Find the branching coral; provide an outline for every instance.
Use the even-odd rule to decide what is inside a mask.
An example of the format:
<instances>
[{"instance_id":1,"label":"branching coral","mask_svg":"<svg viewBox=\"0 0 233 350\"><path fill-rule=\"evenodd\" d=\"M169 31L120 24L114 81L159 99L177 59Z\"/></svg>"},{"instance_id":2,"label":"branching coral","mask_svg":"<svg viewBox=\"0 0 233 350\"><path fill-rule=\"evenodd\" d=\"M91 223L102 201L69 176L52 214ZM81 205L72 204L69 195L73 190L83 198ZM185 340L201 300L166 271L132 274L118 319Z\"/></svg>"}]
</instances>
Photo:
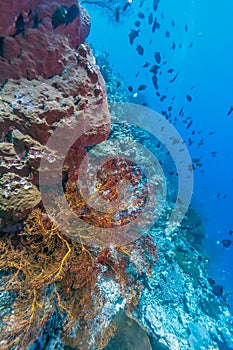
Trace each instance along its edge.
<instances>
[{"instance_id":1,"label":"branching coral","mask_svg":"<svg viewBox=\"0 0 233 350\"><path fill-rule=\"evenodd\" d=\"M7 349L14 345L21 349L27 345L32 341L31 337L39 336L39 331L57 307L65 317L64 324L69 324L69 328L77 318L77 316L83 314L90 303L97 271L94 271L94 257L88 248L75 242L71 242L61 235L57 228L49 221L46 215L38 209L31 214L26 223L25 230L21 233L19 242L6 238L1 240L1 269L6 273L2 279L1 284L2 289L15 291L15 302L12 306L12 313L3 320L6 326L1 335L3 340L1 345Z\"/></svg>"},{"instance_id":2,"label":"branching coral","mask_svg":"<svg viewBox=\"0 0 233 350\"><path fill-rule=\"evenodd\" d=\"M35 209L26 220L24 230L20 234L9 237L5 236L0 239L0 248L1 252L0 267L3 276L1 280L1 289L14 292L14 301L11 307L11 312L7 313L3 321L0 343L2 349L24 349L42 334L43 327L56 311L62 317L63 333L66 343L70 342L81 347L80 343L87 343L91 336L89 329L90 320L94 319L103 305L103 296L97 283L99 278L115 280L121 287L121 294L130 307L137 303L140 283L131 276L127 268L131 264L135 264L138 273L157 260L157 252L151 240L145 237L124 246L111 244L111 241L106 241L105 247L96 245L89 245L83 238L84 233L77 228L76 240L66 237L41 209ZM96 227L109 227L109 233L114 225L122 225L126 222L121 218L116 222L112 213L107 214L100 217L89 208L74 183L68 183L66 187L66 197L72 209L92 226L92 231L88 231L89 238L94 239ZM119 195L116 185L117 180L107 176L98 187L98 191L104 193L104 189L109 189L109 201ZM113 325L109 324L109 332L104 325L98 336L97 346L101 349L102 344L106 344L113 332ZM127 219L133 221L133 215Z\"/></svg>"}]
</instances>

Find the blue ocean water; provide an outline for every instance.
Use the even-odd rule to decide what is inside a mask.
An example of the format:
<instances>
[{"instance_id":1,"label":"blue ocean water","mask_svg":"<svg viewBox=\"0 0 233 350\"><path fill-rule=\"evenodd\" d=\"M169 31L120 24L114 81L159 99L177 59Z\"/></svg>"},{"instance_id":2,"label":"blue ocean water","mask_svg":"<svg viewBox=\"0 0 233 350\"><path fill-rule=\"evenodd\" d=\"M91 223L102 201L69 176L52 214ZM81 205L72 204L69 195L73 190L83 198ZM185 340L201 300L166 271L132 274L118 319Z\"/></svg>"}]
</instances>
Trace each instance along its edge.
<instances>
[{"instance_id":1,"label":"blue ocean water","mask_svg":"<svg viewBox=\"0 0 233 350\"><path fill-rule=\"evenodd\" d=\"M92 21L91 32L87 40L93 48L100 53L106 52L109 61L120 82L124 81L126 86L132 86L132 102L141 104L145 103L160 114L163 110L185 141L191 156L194 161L194 187L192 205L202 214L206 231L205 249L210 258L209 269L209 275L222 285L224 293L233 292L233 250L232 237L233 223L232 217L233 211L233 113L230 108L233 104L233 70L232 66L233 58L233 23L232 19L233 3L229 0L218 1L186 0L160 0L156 14L153 10L153 0L133 0L125 11L121 10L128 1L90 1L94 3L105 3L110 6L110 10L83 1L83 6L87 8ZM159 90L155 89L152 83L152 73L148 70L155 64L154 53L159 51L161 58L161 73L158 77ZM153 22L156 17L160 26L152 34L152 26L148 22L149 13L153 13ZM139 30L139 34L131 45L129 41L130 30ZM228 248L223 246L222 240L230 240ZM140 85L146 85L145 90L137 90ZM229 300L233 308L233 297L230 293ZM143 47L143 55L139 54L139 46ZM148 67L143 68L147 61ZM166 96L162 102L161 96ZM157 90L160 96L155 95Z\"/></svg>"}]
</instances>

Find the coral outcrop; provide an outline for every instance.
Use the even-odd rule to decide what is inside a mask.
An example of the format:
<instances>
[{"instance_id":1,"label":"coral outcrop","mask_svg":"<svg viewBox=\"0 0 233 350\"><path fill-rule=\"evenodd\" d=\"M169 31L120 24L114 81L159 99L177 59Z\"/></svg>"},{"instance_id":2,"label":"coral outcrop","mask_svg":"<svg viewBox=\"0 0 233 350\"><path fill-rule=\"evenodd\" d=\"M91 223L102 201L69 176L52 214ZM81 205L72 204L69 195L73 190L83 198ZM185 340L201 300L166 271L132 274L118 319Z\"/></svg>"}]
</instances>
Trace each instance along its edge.
<instances>
[{"instance_id":1,"label":"coral outcrop","mask_svg":"<svg viewBox=\"0 0 233 350\"><path fill-rule=\"evenodd\" d=\"M78 121L85 128L87 121L89 129L75 144L67 157L64 168L65 176L75 172L86 153L85 147L101 142L108 136L110 119L109 115L104 81L90 49L86 43L82 43L88 34L90 25L87 13L77 3L76 18L69 17L69 7L73 5L72 1L55 2L39 1L11 3L13 11L9 11L10 7L4 4L5 17L1 18L2 54L0 68L1 83L5 82L0 92L0 127L1 131L0 154L0 174L13 173L25 178L34 185L38 186L38 173L42 152L53 130L65 121L67 128L64 132L64 144L69 136L68 130ZM12 56L20 46L23 55L16 59L5 58L9 49L7 42L11 42ZM23 32L17 33L17 17L23 15ZM61 161L61 156L54 150L48 150L49 157L55 158L57 162ZM59 12L62 7L68 22L63 24ZM33 25L31 17L34 13L38 15L38 26ZM52 172L49 176L51 182L53 177Z\"/></svg>"},{"instance_id":2,"label":"coral outcrop","mask_svg":"<svg viewBox=\"0 0 233 350\"><path fill-rule=\"evenodd\" d=\"M7 230L13 224L11 223L16 223L20 220L26 217L30 212L41 200L40 192L38 191L37 187L28 181L24 178L17 175L13 173L8 173L3 175L0 179L0 216L2 229ZM3 223L8 223L9 227L3 227Z\"/></svg>"},{"instance_id":3,"label":"coral outcrop","mask_svg":"<svg viewBox=\"0 0 233 350\"><path fill-rule=\"evenodd\" d=\"M82 135L82 137L76 145L77 153L83 156L85 146L89 146L103 141L108 136L110 119L108 110L106 93L103 79L87 44L81 44L77 52L78 62L64 72L62 76L56 76L48 80L43 79L30 81L25 79L15 80L11 80L2 88L1 93L0 106L1 110L0 123L2 134L2 142L0 148L0 152L2 159L0 166L1 174L10 171L18 173L21 176L31 177L34 184L38 184L38 168L40 160L41 151L51 135L52 130L59 126L59 122L66 120L67 126L78 120L84 124L87 119L90 131ZM64 138L69 137L68 132L64 129Z\"/></svg>"}]
</instances>

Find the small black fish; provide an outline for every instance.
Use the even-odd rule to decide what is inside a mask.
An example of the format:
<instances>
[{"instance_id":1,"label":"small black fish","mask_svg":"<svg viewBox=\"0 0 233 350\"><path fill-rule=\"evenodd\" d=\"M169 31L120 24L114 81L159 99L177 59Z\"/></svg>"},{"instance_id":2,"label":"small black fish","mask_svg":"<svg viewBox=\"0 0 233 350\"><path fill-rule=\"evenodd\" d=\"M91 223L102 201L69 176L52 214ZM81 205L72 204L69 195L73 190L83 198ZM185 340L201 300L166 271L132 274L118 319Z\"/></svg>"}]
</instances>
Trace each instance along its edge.
<instances>
[{"instance_id":1,"label":"small black fish","mask_svg":"<svg viewBox=\"0 0 233 350\"><path fill-rule=\"evenodd\" d=\"M177 72L173 79L169 80L169 83L173 83L176 79L178 75L178 72Z\"/></svg>"},{"instance_id":2,"label":"small black fish","mask_svg":"<svg viewBox=\"0 0 233 350\"><path fill-rule=\"evenodd\" d=\"M222 240L222 244L224 248L229 248L231 246L232 242L232 240L227 239L223 239L225 240Z\"/></svg>"},{"instance_id":3,"label":"small black fish","mask_svg":"<svg viewBox=\"0 0 233 350\"><path fill-rule=\"evenodd\" d=\"M173 70L175 69L171 68L166 71L169 73L171 73L175 71Z\"/></svg>"},{"instance_id":4,"label":"small black fish","mask_svg":"<svg viewBox=\"0 0 233 350\"><path fill-rule=\"evenodd\" d=\"M160 99L161 103L162 102L168 97L166 95L162 95Z\"/></svg>"},{"instance_id":5,"label":"small black fish","mask_svg":"<svg viewBox=\"0 0 233 350\"><path fill-rule=\"evenodd\" d=\"M139 6L140 9L143 5L144 3L144 0L141 0Z\"/></svg>"},{"instance_id":6,"label":"small black fish","mask_svg":"<svg viewBox=\"0 0 233 350\"><path fill-rule=\"evenodd\" d=\"M80 12L80 10L78 6L76 5L78 4L74 4L70 6L67 12L66 19L66 26L70 23L71 23L76 19Z\"/></svg>"},{"instance_id":7,"label":"small black fish","mask_svg":"<svg viewBox=\"0 0 233 350\"><path fill-rule=\"evenodd\" d=\"M227 195L225 194L224 193L223 199L225 199Z\"/></svg>"},{"instance_id":8,"label":"small black fish","mask_svg":"<svg viewBox=\"0 0 233 350\"><path fill-rule=\"evenodd\" d=\"M191 102L192 101L192 97L190 95L186 95L186 98L188 102Z\"/></svg>"},{"instance_id":9,"label":"small black fish","mask_svg":"<svg viewBox=\"0 0 233 350\"><path fill-rule=\"evenodd\" d=\"M202 146L203 144L204 146L204 140L203 139L199 141L201 142L198 143L198 147Z\"/></svg>"},{"instance_id":10,"label":"small black fish","mask_svg":"<svg viewBox=\"0 0 233 350\"><path fill-rule=\"evenodd\" d=\"M129 92L133 92L133 87L132 86L128 86L128 88Z\"/></svg>"},{"instance_id":11,"label":"small black fish","mask_svg":"<svg viewBox=\"0 0 233 350\"><path fill-rule=\"evenodd\" d=\"M151 39L148 44L149 45L151 45L152 41Z\"/></svg>"},{"instance_id":12,"label":"small black fish","mask_svg":"<svg viewBox=\"0 0 233 350\"><path fill-rule=\"evenodd\" d=\"M140 86L139 84L138 91L140 91L144 90L148 87L144 84L141 84Z\"/></svg>"},{"instance_id":13,"label":"small black fish","mask_svg":"<svg viewBox=\"0 0 233 350\"><path fill-rule=\"evenodd\" d=\"M137 78L140 72L141 71L138 71L135 76Z\"/></svg>"},{"instance_id":14,"label":"small black fish","mask_svg":"<svg viewBox=\"0 0 233 350\"><path fill-rule=\"evenodd\" d=\"M186 33L188 30L188 26L186 24L185 27L184 26Z\"/></svg>"},{"instance_id":15,"label":"small black fish","mask_svg":"<svg viewBox=\"0 0 233 350\"><path fill-rule=\"evenodd\" d=\"M192 139L190 137L188 140L188 144L190 147L193 143Z\"/></svg>"},{"instance_id":16,"label":"small black fish","mask_svg":"<svg viewBox=\"0 0 233 350\"><path fill-rule=\"evenodd\" d=\"M131 31L129 35L128 34L130 43L132 45L135 39L135 38L139 36L139 30L137 30L131 29Z\"/></svg>"},{"instance_id":17,"label":"small black fish","mask_svg":"<svg viewBox=\"0 0 233 350\"><path fill-rule=\"evenodd\" d=\"M220 193L218 193L217 196L218 199L220 197Z\"/></svg>"},{"instance_id":18,"label":"small black fish","mask_svg":"<svg viewBox=\"0 0 233 350\"><path fill-rule=\"evenodd\" d=\"M158 23L156 17L153 23L152 29L152 33L155 33L155 30L160 28L160 24Z\"/></svg>"},{"instance_id":19,"label":"small black fish","mask_svg":"<svg viewBox=\"0 0 233 350\"><path fill-rule=\"evenodd\" d=\"M193 158L192 161L194 163L198 163L200 160L200 158Z\"/></svg>"},{"instance_id":20,"label":"small black fish","mask_svg":"<svg viewBox=\"0 0 233 350\"><path fill-rule=\"evenodd\" d=\"M209 135L214 135L215 132L209 132Z\"/></svg>"},{"instance_id":21,"label":"small black fish","mask_svg":"<svg viewBox=\"0 0 233 350\"><path fill-rule=\"evenodd\" d=\"M160 64L161 60L161 56L159 52L155 52L154 56L156 63Z\"/></svg>"},{"instance_id":22,"label":"small black fish","mask_svg":"<svg viewBox=\"0 0 233 350\"><path fill-rule=\"evenodd\" d=\"M220 296L222 296L223 292L223 286L216 284L215 283L212 287L213 294L219 297Z\"/></svg>"},{"instance_id":23,"label":"small black fish","mask_svg":"<svg viewBox=\"0 0 233 350\"><path fill-rule=\"evenodd\" d=\"M227 114L227 116L231 116L230 115L233 111L233 106L231 106Z\"/></svg>"},{"instance_id":24,"label":"small black fish","mask_svg":"<svg viewBox=\"0 0 233 350\"><path fill-rule=\"evenodd\" d=\"M120 82L117 82L117 88L119 88L121 84Z\"/></svg>"},{"instance_id":25,"label":"small black fish","mask_svg":"<svg viewBox=\"0 0 233 350\"><path fill-rule=\"evenodd\" d=\"M151 63L147 62L143 65L143 68L147 68L150 64Z\"/></svg>"},{"instance_id":26,"label":"small black fish","mask_svg":"<svg viewBox=\"0 0 233 350\"><path fill-rule=\"evenodd\" d=\"M172 109L172 106L169 106L168 109L169 113Z\"/></svg>"},{"instance_id":27,"label":"small black fish","mask_svg":"<svg viewBox=\"0 0 233 350\"><path fill-rule=\"evenodd\" d=\"M52 24L54 29L56 29L58 26L66 23L66 17L68 10L69 9L65 6L59 6L55 11L52 16Z\"/></svg>"},{"instance_id":28,"label":"small black fish","mask_svg":"<svg viewBox=\"0 0 233 350\"><path fill-rule=\"evenodd\" d=\"M216 157L217 153L218 152L215 151L211 152L212 157Z\"/></svg>"},{"instance_id":29,"label":"small black fish","mask_svg":"<svg viewBox=\"0 0 233 350\"><path fill-rule=\"evenodd\" d=\"M177 45L180 47L178 48L182 48L182 44Z\"/></svg>"},{"instance_id":30,"label":"small black fish","mask_svg":"<svg viewBox=\"0 0 233 350\"><path fill-rule=\"evenodd\" d=\"M229 232L229 235L233 235L233 230L229 230L228 234Z\"/></svg>"},{"instance_id":31,"label":"small black fish","mask_svg":"<svg viewBox=\"0 0 233 350\"><path fill-rule=\"evenodd\" d=\"M191 48L193 45L192 41L189 46Z\"/></svg>"},{"instance_id":32,"label":"small black fish","mask_svg":"<svg viewBox=\"0 0 233 350\"><path fill-rule=\"evenodd\" d=\"M153 10L156 12L158 8L159 0L153 0Z\"/></svg>"},{"instance_id":33,"label":"small black fish","mask_svg":"<svg viewBox=\"0 0 233 350\"><path fill-rule=\"evenodd\" d=\"M149 71L154 74L157 74L158 73L158 69L161 67L157 65L153 65L150 69Z\"/></svg>"},{"instance_id":34,"label":"small black fish","mask_svg":"<svg viewBox=\"0 0 233 350\"><path fill-rule=\"evenodd\" d=\"M151 12L148 17L148 24L151 25L153 21L153 15Z\"/></svg>"},{"instance_id":35,"label":"small black fish","mask_svg":"<svg viewBox=\"0 0 233 350\"><path fill-rule=\"evenodd\" d=\"M155 89L158 90L159 89L157 76L155 75L153 75L152 78L152 82Z\"/></svg>"},{"instance_id":36,"label":"small black fish","mask_svg":"<svg viewBox=\"0 0 233 350\"><path fill-rule=\"evenodd\" d=\"M119 22L120 18L120 6L117 6L115 9L115 16L116 22Z\"/></svg>"},{"instance_id":37,"label":"small black fish","mask_svg":"<svg viewBox=\"0 0 233 350\"><path fill-rule=\"evenodd\" d=\"M123 7L123 11L124 13L127 9L127 8L131 6L131 3L127 1L125 5Z\"/></svg>"},{"instance_id":38,"label":"small black fish","mask_svg":"<svg viewBox=\"0 0 233 350\"><path fill-rule=\"evenodd\" d=\"M136 20L135 23L134 23L136 27L140 27L141 23L139 20Z\"/></svg>"},{"instance_id":39,"label":"small black fish","mask_svg":"<svg viewBox=\"0 0 233 350\"><path fill-rule=\"evenodd\" d=\"M169 31L165 31L165 37L169 38L170 36L170 32Z\"/></svg>"},{"instance_id":40,"label":"small black fish","mask_svg":"<svg viewBox=\"0 0 233 350\"><path fill-rule=\"evenodd\" d=\"M216 285L216 281L212 278L208 276L207 279L211 286L213 286L215 283Z\"/></svg>"},{"instance_id":41,"label":"small black fish","mask_svg":"<svg viewBox=\"0 0 233 350\"><path fill-rule=\"evenodd\" d=\"M159 98L161 95L159 91L156 91L156 94Z\"/></svg>"},{"instance_id":42,"label":"small black fish","mask_svg":"<svg viewBox=\"0 0 233 350\"><path fill-rule=\"evenodd\" d=\"M193 122L192 119L187 126L186 129L189 129L191 126Z\"/></svg>"},{"instance_id":43,"label":"small black fish","mask_svg":"<svg viewBox=\"0 0 233 350\"><path fill-rule=\"evenodd\" d=\"M141 19L144 19L145 17L145 15L141 12L139 12L137 16Z\"/></svg>"},{"instance_id":44,"label":"small black fish","mask_svg":"<svg viewBox=\"0 0 233 350\"><path fill-rule=\"evenodd\" d=\"M175 27L175 23L174 20L171 20L171 24L174 28Z\"/></svg>"},{"instance_id":45,"label":"small black fish","mask_svg":"<svg viewBox=\"0 0 233 350\"><path fill-rule=\"evenodd\" d=\"M141 45L137 45L136 49L139 55L143 55L144 54L144 50L142 46Z\"/></svg>"},{"instance_id":46,"label":"small black fish","mask_svg":"<svg viewBox=\"0 0 233 350\"><path fill-rule=\"evenodd\" d=\"M175 42L173 42L171 47L174 51L176 47L176 46Z\"/></svg>"}]
</instances>

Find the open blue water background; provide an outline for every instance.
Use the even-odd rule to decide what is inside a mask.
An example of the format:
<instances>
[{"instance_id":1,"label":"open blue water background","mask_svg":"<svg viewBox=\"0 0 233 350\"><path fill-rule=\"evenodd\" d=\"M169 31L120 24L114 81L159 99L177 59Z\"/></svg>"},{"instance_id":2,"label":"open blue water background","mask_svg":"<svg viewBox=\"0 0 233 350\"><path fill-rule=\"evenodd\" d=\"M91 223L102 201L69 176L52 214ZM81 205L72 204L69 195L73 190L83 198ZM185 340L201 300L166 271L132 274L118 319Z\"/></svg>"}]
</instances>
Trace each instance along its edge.
<instances>
[{"instance_id":1,"label":"open blue water background","mask_svg":"<svg viewBox=\"0 0 233 350\"><path fill-rule=\"evenodd\" d=\"M147 89L138 93L135 103L142 101L158 112L165 110L171 105L171 98L174 97L171 121L177 119L175 126L186 142L191 136L193 143L188 149L192 158L201 158L202 167L195 170L195 181L192 205L203 215L206 231L205 247L208 255L211 259L209 266L209 275L219 283L223 285L225 291L233 289L233 244L228 248L223 248L221 241L225 239L233 239L229 232L233 227L233 113L227 116L228 111L233 104L233 0L212 1L208 0L160 0L156 16L161 27L153 34L148 23L148 15L152 11L152 0L144 1L143 6L139 9L140 0L133 0L131 7L117 23L114 16L109 16L92 5L84 4L90 14L92 23L91 32L87 41L99 51L105 51L109 53L109 59L115 72L119 74L127 85L132 85L136 91L139 84L147 84ZM162 73L159 78L160 94L167 94L167 99L162 103L156 95L151 80L152 74L142 67L146 61L155 65L153 56L156 51L160 51L162 62L167 61L161 68ZM134 25L138 12L142 12L146 16L141 21L139 37L135 39L134 44L130 46L128 35L131 29L138 29ZM191 116L194 124L187 130L179 115L180 107L184 107L184 117ZM144 53L141 57L136 50L137 43L144 47ZM173 84L168 81L179 71L177 78ZM176 71L171 75L166 72L171 67ZM192 101L188 102L186 98L187 93L192 96ZM171 49L172 42L176 42L176 50ZM167 30L171 33L169 39L164 35ZM216 158L211 155L212 151L217 151ZM203 139L204 144L198 147L198 143ZM171 23L172 19L176 23L174 28ZM233 296L231 296L231 305L233 308ZM184 30L186 24L189 30ZM193 136L192 131L197 132ZM214 132L213 136L208 134Z\"/></svg>"}]
</instances>

